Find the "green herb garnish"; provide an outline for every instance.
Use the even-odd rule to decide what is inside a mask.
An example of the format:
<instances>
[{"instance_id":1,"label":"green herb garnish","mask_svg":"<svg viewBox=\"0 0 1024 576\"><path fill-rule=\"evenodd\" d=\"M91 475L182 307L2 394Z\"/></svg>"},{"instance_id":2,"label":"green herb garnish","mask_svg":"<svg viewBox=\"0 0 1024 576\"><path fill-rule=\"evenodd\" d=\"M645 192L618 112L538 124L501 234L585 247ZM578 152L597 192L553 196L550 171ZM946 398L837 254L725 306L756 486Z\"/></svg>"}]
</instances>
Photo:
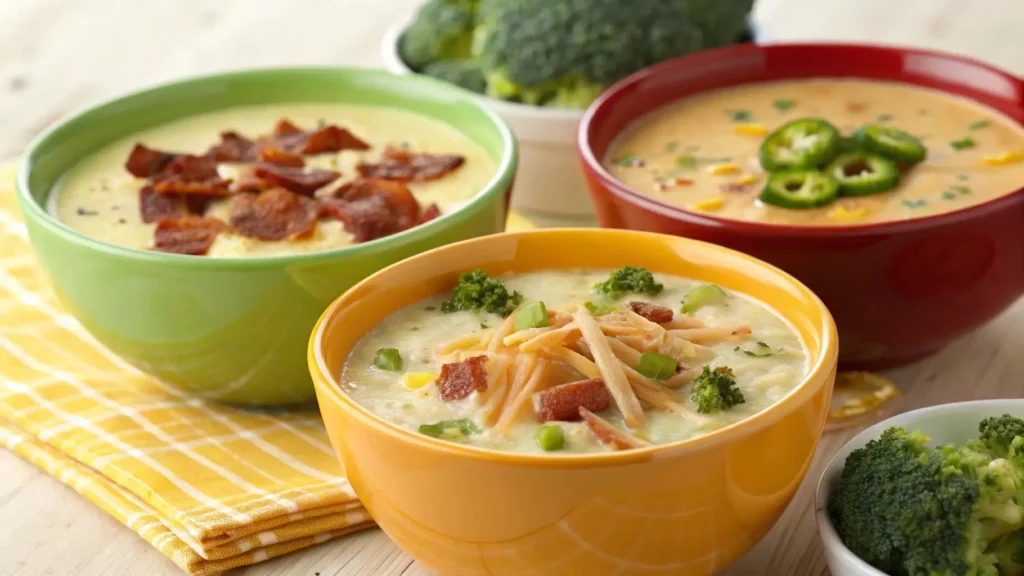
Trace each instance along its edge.
<instances>
[{"instance_id":1,"label":"green herb garnish","mask_svg":"<svg viewBox=\"0 0 1024 576\"><path fill-rule=\"evenodd\" d=\"M702 374L695 379L690 399L696 406L698 412L706 414L722 411L745 402L743 394L736 386L735 378L731 369L726 366L719 366L713 370L705 364Z\"/></svg>"},{"instance_id":2,"label":"green herb garnish","mask_svg":"<svg viewBox=\"0 0 1024 576\"><path fill-rule=\"evenodd\" d=\"M903 200L902 204L907 207L916 209L925 206L927 202L923 199L919 199L915 200Z\"/></svg>"},{"instance_id":3,"label":"green herb garnish","mask_svg":"<svg viewBox=\"0 0 1024 576\"><path fill-rule=\"evenodd\" d=\"M733 349L750 357L759 358L763 358L776 356L785 350L781 347L774 351L769 345L759 340L756 344L757 348L754 350L748 350L738 346Z\"/></svg>"},{"instance_id":4,"label":"green herb garnish","mask_svg":"<svg viewBox=\"0 0 1024 576\"><path fill-rule=\"evenodd\" d=\"M514 327L516 331L547 326L549 325L548 313L545 304L541 301L529 303L519 308L515 312Z\"/></svg>"},{"instance_id":5,"label":"green herb garnish","mask_svg":"<svg viewBox=\"0 0 1024 576\"><path fill-rule=\"evenodd\" d=\"M641 167L644 165L644 161L639 157L633 154L627 154L618 158L616 162L619 166L628 167Z\"/></svg>"},{"instance_id":6,"label":"green herb garnish","mask_svg":"<svg viewBox=\"0 0 1024 576\"><path fill-rule=\"evenodd\" d=\"M962 150L972 148L976 146L976 142L970 136L966 136L956 140L954 140L949 143L950 147L956 150Z\"/></svg>"},{"instance_id":7,"label":"green herb garnish","mask_svg":"<svg viewBox=\"0 0 1024 576\"><path fill-rule=\"evenodd\" d=\"M474 272L461 274L458 283L453 289L448 299L443 302L441 308L443 312L448 313L465 310L480 310L506 317L516 308L523 298L521 294L514 291L510 293L502 280L489 278L482 270L478 269Z\"/></svg>"},{"instance_id":8,"label":"green herb garnish","mask_svg":"<svg viewBox=\"0 0 1024 576\"><path fill-rule=\"evenodd\" d=\"M692 155L683 155L681 156L677 156L675 160L675 165L679 168L687 170L692 170L696 169L698 161L696 157Z\"/></svg>"},{"instance_id":9,"label":"green herb garnish","mask_svg":"<svg viewBox=\"0 0 1024 576\"><path fill-rule=\"evenodd\" d=\"M969 130L977 130L985 128L990 125L990 121L982 119L984 120L979 120L972 123L968 126Z\"/></svg>"},{"instance_id":10,"label":"green herb garnish","mask_svg":"<svg viewBox=\"0 0 1024 576\"><path fill-rule=\"evenodd\" d=\"M951 186L950 190L957 193L961 195L971 195L971 190L968 186L958 185L956 186Z\"/></svg>"},{"instance_id":11,"label":"green herb garnish","mask_svg":"<svg viewBox=\"0 0 1024 576\"><path fill-rule=\"evenodd\" d=\"M753 119L753 115L749 111L745 110L728 110L727 113L730 117L732 121L737 122L745 122L749 121Z\"/></svg>"},{"instance_id":12,"label":"green herb garnish","mask_svg":"<svg viewBox=\"0 0 1024 576\"><path fill-rule=\"evenodd\" d=\"M374 358L374 364L377 368L388 371L398 371L402 369L403 361L398 350L394 348L384 348L376 350Z\"/></svg>"},{"instance_id":13,"label":"green herb garnish","mask_svg":"<svg viewBox=\"0 0 1024 576\"><path fill-rule=\"evenodd\" d=\"M565 436L561 427L557 425L543 425L538 428L535 435L536 441L539 447L546 452L557 451L563 448L565 441Z\"/></svg>"},{"instance_id":14,"label":"green herb garnish","mask_svg":"<svg viewBox=\"0 0 1024 576\"><path fill-rule=\"evenodd\" d=\"M596 294L602 295L611 300L616 299L626 293L631 292L652 295L657 295L664 289L663 285L655 281L652 273L646 269L639 267L627 266L610 273L609 279L594 285L593 290Z\"/></svg>"},{"instance_id":15,"label":"green herb garnish","mask_svg":"<svg viewBox=\"0 0 1024 576\"><path fill-rule=\"evenodd\" d=\"M470 419L458 419L456 420L446 420L431 424L424 424L419 426L418 430L420 433L434 438L452 440L459 440L480 432L480 428Z\"/></svg>"},{"instance_id":16,"label":"green herb garnish","mask_svg":"<svg viewBox=\"0 0 1024 576\"><path fill-rule=\"evenodd\" d=\"M682 303L681 312L685 314L691 314L706 305L714 305L724 303L727 295L725 291L716 285L711 284L707 284L693 288L685 295Z\"/></svg>"},{"instance_id":17,"label":"green herb garnish","mask_svg":"<svg viewBox=\"0 0 1024 576\"><path fill-rule=\"evenodd\" d=\"M945 200L954 200L958 197L956 193L947 190L942 193L941 197Z\"/></svg>"},{"instance_id":18,"label":"green herb garnish","mask_svg":"<svg viewBox=\"0 0 1024 576\"><path fill-rule=\"evenodd\" d=\"M956 176L959 181L967 181L969 180L969 176L965 174L960 174Z\"/></svg>"},{"instance_id":19,"label":"green herb garnish","mask_svg":"<svg viewBox=\"0 0 1024 576\"><path fill-rule=\"evenodd\" d=\"M675 141L672 141L667 143L665 147L665 151L671 153L676 151L679 147L679 142Z\"/></svg>"},{"instance_id":20,"label":"green herb garnish","mask_svg":"<svg viewBox=\"0 0 1024 576\"><path fill-rule=\"evenodd\" d=\"M485 323L480 323L480 328L483 329L487 329L490 327Z\"/></svg>"},{"instance_id":21,"label":"green herb garnish","mask_svg":"<svg viewBox=\"0 0 1024 576\"><path fill-rule=\"evenodd\" d=\"M795 101L791 99L776 99L772 102L774 107L781 112L784 112L789 110L795 106Z\"/></svg>"},{"instance_id":22,"label":"green herb garnish","mask_svg":"<svg viewBox=\"0 0 1024 576\"><path fill-rule=\"evenodd\" d=\"M663 383L676 373L678 365L675 359L669 356L654 352L648 352L642 354L636 367L638 373Z\"/></svg>"}]
</instances>

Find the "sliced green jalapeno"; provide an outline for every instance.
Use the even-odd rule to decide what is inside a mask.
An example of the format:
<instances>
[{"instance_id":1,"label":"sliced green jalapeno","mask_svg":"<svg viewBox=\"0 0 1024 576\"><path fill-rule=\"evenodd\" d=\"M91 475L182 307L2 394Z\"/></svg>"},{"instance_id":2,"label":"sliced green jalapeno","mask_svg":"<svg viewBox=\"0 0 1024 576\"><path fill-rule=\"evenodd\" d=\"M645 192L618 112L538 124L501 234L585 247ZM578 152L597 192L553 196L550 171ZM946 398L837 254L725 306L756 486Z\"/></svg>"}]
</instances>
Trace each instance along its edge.
<instances>
[{"instance_id":1,"label":"sliced green jalapeno","mask_svg":"<svg viewBox=\"0 0 1024 576\"><path fill-rule=\"evenodd\" d=\"M762 143L759 153L760 164L766 171L801 170L815 168L826 164L835 157L839 150L841 136L837 128L823 119L805 118L788 122L770 134Z\"/></svg>"},{"instance_id":2,"label":"sliced green jalapeno","mask_svg":"<svg viewBox=\"0 0 1024 576\"><path fill-rule=\"evenodd\" d=\"M879 155L856 151L842 154L830 163L826 171L831 176L838 182L840 196L862 196L876 194L887 191L897 186L899 182L899 168L895 162Z\"/></svg>"},{"instance_id":3,"label":"sliced green jalapeno","mask_svg":"<svg viewBox=\"0 0 1024 576\"><path fill-rule=\"evenodd\" d=\"M762 202L776 206L795 209L809 209L830 203L838 197L839 191L839 184L832 176L817 170L795 170L775 173L770 175L760 196Z\"/></svg>"},{"instance_id":4,"label":"sliced green jalapeno","mask_svg":"<svg viewBox=\"0 0 1024 576\"><path fill-rule=\"evenodd\" d=\"M867 124L856 131L852 136L864 150L903 164L914 164L923 160L927 153L926 149L917 138L900 129L874 124Z\"/></svg>"}]
</instances>

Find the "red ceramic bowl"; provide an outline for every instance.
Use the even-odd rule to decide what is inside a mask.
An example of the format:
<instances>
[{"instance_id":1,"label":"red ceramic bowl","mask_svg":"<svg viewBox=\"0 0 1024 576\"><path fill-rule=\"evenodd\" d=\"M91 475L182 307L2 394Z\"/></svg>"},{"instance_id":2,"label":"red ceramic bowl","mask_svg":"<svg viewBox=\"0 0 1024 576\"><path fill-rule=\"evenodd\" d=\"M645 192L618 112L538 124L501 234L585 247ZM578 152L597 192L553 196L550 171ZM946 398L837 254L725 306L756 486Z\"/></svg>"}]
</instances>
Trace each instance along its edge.
<instances>
[{"instance_id":1,"label":"red ceramic bowl","mask_svg":"<svg viewBox=\"0 0 1024 576\"><path fill-rule=\"evenodd\" d=\"M640 194L613 177L599 164L613 138L634 119L685 96L743 83L814 77L854 77L918 85L973 99L1024 124L1024 81L987 65L943 53L873 46L829 44L756 45L748 44L690 55L647 68L610 87L587 111L578 130L578 146L585 175L601 226L654 231L705 240L745 252L790 272L813 290L827 304L839 327L842 369L876 369L903 364L936 352L954 339L986 323L1024 293L1024 187L1008 195L960 211L905 221L845 227L800 227L737 221L689 212Z\"/></svg>"}]
</instances>

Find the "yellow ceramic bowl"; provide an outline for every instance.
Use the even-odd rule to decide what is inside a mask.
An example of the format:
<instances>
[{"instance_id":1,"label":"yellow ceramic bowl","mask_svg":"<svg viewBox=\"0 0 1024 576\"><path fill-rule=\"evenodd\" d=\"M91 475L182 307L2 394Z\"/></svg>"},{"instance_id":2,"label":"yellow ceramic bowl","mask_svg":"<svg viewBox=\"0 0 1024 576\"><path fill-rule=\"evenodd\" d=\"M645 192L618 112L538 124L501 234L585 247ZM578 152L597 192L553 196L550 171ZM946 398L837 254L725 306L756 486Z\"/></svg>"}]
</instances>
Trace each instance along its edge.
<instances>
[{"instance_id":1,"label":"yellow ceramic bowl","mask_svg":"<svg viewBox=\"0 0 1024 576\"><path fill-rule=\"evenodd\" d=\"M837 336L833 320L822 302L797 280L770 265L731 250L683 238L641 232L604 229L531 231L482 237L422 253L376 273L349 290L326 310L311 337L308 359L327 432L354 489L379 525L400 547L441 576L503 575L706 575L724 567L752 548L781 515L809 468L826 416L837 364ZM359 406L340 389L337 380L344 360L361 336L390 313L454 285L459 273L479 267L491 275L551 268L617 268L628 264L714 283L755 296L784 315L802 337L813 363L806 380L781 401L757 415L700 438L632 451L583 455L527 455L489 451L437 440L393 426Z\"/></svg>"}]
</instances>

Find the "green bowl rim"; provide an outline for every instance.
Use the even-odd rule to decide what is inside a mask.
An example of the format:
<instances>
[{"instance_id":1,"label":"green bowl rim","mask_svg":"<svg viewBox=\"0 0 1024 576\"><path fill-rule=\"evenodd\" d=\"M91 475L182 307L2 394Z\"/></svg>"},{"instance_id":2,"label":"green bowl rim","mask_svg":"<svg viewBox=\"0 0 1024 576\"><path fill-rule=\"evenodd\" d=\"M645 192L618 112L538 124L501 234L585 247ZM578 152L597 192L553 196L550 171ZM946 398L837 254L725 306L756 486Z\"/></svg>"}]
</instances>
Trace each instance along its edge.
<instances>
[{"instance_id":1,"label":"green bowl rim","mask_svg":"<svg viewBox=\"0 0 1024 576\"><path fill-rule=\"evenodd\" d=\"M31 141L18 163L16 171L16 195L23 208L25 219L33 218L41 225L64 239L111 255L168 265L209 267L234 269L275 267L281 265L320 263L342 256L358 256L386 250L393 243L421 240L450 225L456 225L465 220L471 209L487 202L511 186L518 163L518 143L508 125L492 110L476 101L470 93L442 81L418 74L401 75L378 69L347 66L299 66L254 68L218 73L190 76L150 86L82 108L58 120ZM143 250L116 245L91 238L69 227L52 216L29 192L29 178L38 150L55 139L68 123L81 120L101 110L119 106L137 97L184 85L226 79L285 73L360 74L386 78L388 82L419 84L435 93L452 96L481 111L498 131L502 139L503 150L496 174L464 205L431 221L396 234L367 242L326 250L297 254L254 257L204 257Z\"/></svg>"}]
</instances>

